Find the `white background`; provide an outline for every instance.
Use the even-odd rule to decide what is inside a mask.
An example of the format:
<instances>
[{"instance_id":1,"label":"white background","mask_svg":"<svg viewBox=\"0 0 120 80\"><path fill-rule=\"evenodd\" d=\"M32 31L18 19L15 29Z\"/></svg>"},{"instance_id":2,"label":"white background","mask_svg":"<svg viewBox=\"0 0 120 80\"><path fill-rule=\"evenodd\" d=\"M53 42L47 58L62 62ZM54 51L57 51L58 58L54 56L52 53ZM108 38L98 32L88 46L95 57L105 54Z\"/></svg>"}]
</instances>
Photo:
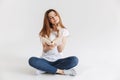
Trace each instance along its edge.
<instances>
[{"instance_id":1,"label":"white background","mask_svg":"<svg viewBox=\"0 0 120 80\"><path fill-rule=\"evenodd\" d=\"M42 47L38 36L39 32L42 27L43 23L43 19L45 11L52 8L58 11L62 19L63 23L68 29L70 33L67 44L65 48L64 53L65 56L74 55L78 57L80 61L80 65L113 65L120 66L120 1L118 0L58 0L7 0L0 0L0 62L1 70L4 70L9 68L7 67L9 66L12 68L17 65L17 66L26 65L25 67L29 66L27 62L28 58L32 56L40 56L41 54ZM17 61L20 64L16 64Z\"/></svg>"}]
</instances>

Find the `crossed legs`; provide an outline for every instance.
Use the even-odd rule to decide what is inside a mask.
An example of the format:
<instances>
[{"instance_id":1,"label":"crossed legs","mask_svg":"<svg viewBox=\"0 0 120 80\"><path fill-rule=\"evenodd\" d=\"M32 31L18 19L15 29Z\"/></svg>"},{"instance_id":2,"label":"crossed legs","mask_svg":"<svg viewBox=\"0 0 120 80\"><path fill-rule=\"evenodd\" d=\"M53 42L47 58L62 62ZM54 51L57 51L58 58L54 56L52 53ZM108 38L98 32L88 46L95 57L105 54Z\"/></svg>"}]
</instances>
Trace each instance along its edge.
<instances>
[{"instance_id":1,"label":"crossed legs","mask_svg":"<svg viewBox=\"0 0 120 80\"><path fill-rule=\"evenodd\" d=\"M70 57L63 58L58 60L54 62L50 62L42 58L32 57L29 59L29 62L30 66L31 66L39 70L45 71L46 72L56 74L54 73L64 74L64 70L66 70L70 69L74 67L78 64L78 58L74 56L70 56Z\"/></svg>"}]
</instances>

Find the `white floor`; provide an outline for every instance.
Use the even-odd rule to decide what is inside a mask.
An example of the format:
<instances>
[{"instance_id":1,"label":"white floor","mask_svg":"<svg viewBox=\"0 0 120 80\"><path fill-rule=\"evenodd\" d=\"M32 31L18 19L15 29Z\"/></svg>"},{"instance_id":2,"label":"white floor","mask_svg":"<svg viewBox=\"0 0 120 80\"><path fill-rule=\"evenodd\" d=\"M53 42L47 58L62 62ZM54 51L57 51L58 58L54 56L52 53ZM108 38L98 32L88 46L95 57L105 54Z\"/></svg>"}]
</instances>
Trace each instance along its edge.
<instances>
[{"instance_id":1,"label":"white floor","mask_svg":"<svg viewBox=\"0 0 120 80\"><path fill-rule=\"evenodd\" d=\"M99 65L101 64L97 65L78 65L76 68L77 72L77 76L74 77L72 76L57 75L47 74L35 75L35 73L34 75L35 69L31 68L28 64L27 62L28 58L22 57L18 57L14 55L14 58L13 56L12 58L13 55L9 56L11 55L7 56L8 55L4 56L2 55L0 58L0 80L120 80L120 66L114 65Z\"/></svg>"}]
</instances>

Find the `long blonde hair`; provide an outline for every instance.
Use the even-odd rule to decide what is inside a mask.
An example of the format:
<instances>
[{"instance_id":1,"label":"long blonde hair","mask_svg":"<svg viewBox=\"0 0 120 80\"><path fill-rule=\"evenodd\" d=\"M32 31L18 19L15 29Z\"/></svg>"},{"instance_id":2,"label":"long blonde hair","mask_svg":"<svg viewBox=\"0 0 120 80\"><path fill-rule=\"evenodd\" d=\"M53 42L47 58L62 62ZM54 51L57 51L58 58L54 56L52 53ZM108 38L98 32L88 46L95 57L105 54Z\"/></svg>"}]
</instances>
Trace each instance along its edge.
<instances>
[{"instance_id":1,"label":"long blonde hair","mask_svg":"<svg viewBox=\"0 0 120 80\"><path fill-rule=\"evenodd\" d=\"M63 24L62 25L62 21L61 18L59 14L56 10L52 9L50 9L46 11L44 17L43 26L40 32L39 31L39 36L45 37L47 34L48 38L50 36L51 28L53 28L52 25L49 20L48 14L53 11L54 12L55 12L57 16L58 16L60 21L59 22L60 26L63 28L65 28Z\"/></svg>"}]
</instances>

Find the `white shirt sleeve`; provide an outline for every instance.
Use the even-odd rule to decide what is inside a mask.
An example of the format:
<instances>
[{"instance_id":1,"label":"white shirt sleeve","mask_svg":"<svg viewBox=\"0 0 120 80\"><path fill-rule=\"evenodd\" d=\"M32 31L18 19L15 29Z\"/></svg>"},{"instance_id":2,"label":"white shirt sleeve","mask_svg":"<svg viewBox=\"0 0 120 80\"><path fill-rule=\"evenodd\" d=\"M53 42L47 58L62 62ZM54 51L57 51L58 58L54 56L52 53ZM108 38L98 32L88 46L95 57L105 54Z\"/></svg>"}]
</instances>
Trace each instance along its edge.
<instances>
[{"instance_id":1,"label":"white shirt sleeve","mask_svg":"<svg viewBox=\"0 0 120 80\"><path fill-rule=\"evenodd\" d=\"M69 35L69 31L66 29L64 29L63 32L63 36L68 37Z\"/></svg>"}]
</instances>

